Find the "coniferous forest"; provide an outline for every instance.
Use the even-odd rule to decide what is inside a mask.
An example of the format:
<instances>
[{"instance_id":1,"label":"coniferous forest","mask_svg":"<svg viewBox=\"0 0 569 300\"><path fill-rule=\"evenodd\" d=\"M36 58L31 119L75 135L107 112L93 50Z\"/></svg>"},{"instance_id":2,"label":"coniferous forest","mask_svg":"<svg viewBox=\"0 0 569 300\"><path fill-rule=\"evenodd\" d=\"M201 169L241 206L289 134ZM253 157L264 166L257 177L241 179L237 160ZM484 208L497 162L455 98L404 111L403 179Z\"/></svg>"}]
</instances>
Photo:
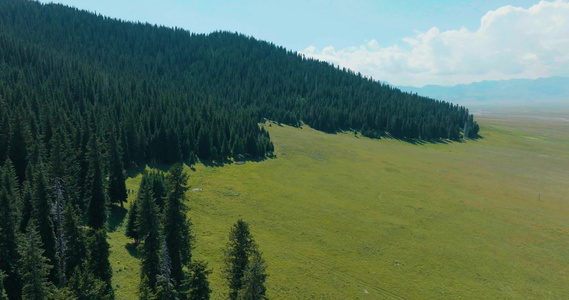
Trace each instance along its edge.
<instances>
[{"instance_id":1,"label":"coniferous forest","mask_svg":"<svg viewBox=\"0 0 569 300\"><path fill-rule=\"evenodd\" d=\"M307 58L278 46L235 33L193 34L185 30L116 20L63 6L24 0L2 0L0 7L0 278L9 299L30 299L76 297L80 299L112 299L111 272L108 260L109 246L105 239L108 205L122 206L127 197L124 170L135 165L150 163L172 164L183 161L190 165L201 159L221 162L231 159L271 157L274 149L268 132L258 124L266 120L297 126L304 124L325 132L353 130L372 138L390 137L411 140L459 139L478 136L478 125L464 107L407 93L354 72ZM184 193L187 176L176 164L167 175L147 174L139 191L127 232L138 244L142 254L143 286L151 294L166 297L174 292L187 291L181 297L209 290L203 279L208 273L206 264L191 260L191 222L185 218ZM247 279L266 275L246 272L247 278L233 278L232 264L228 264L228 281L233 285L232 300L254 291L241 289ZM247 256L258 262L262 260L252 241L235 255L248 255L231 262L247 269ZM238 222L231 233L233 237L241 230L249 234L247 224Z\"/></svg>"}]
</instances>

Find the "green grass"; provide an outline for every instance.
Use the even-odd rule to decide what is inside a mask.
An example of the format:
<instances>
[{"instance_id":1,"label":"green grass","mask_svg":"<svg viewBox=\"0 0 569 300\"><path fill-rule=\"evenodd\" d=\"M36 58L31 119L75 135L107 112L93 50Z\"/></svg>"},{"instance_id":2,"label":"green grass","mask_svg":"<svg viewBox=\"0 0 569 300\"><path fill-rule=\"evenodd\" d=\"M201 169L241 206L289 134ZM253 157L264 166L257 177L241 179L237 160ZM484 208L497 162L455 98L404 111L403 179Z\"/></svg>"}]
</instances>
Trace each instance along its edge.
<instances>
[{"instance_id":1,"label":"green grass","mask_svg":"<svg viewBox=\"0 0 569 300\"><path fill-rule=\"evenodd\" d=\"M239 217L250 223L252 232L268 264L268 294L273 299L560 299L569 295L569 197L569 125L565 123L530 122L507 119L479 119L484 138L464 143L414 145L391 139L376 140L354 137L353 133L330 135L305 127L301 129L274 125L267 127L275 144L277 159L218 167L197 166L191 173L189 186L203 188L200 192L188 191L188 203L196 237L194 257L207 261L213 270L210 280L214 299L223 299L227 291L222 278L222 252L231 226ZM125 247L130 241L124 237L124 224L109 234L117 297L121 299L133 299L138 285L138 262ZM140 179L140 175L127 180L128 188L135 189Z\"/></svg>"}]
</instances>

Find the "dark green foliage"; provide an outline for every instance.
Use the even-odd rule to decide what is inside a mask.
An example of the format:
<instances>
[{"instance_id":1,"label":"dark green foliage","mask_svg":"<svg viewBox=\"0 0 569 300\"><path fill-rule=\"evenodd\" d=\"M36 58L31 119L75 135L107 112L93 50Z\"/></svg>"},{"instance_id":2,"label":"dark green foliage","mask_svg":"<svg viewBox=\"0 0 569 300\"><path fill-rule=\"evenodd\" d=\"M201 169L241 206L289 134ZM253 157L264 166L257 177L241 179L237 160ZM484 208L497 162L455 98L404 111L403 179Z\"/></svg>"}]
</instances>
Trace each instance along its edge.
<instances>
[{"instance_id":1,"label":"dark green foliage","mask_svg":"<svg viewBox=\"0 0 569 300\"><path fill-rule=\"evenodd\" d=\"M162 243L160 254L161 260L160 273L157 278L156 299L170 300L171 299L173 300L178 298L178 292L176 286L180 284L173 278L171 261L167 244L164 240Z\"/></svg>"},{"instance_id":2,"label":"dark green foliage","mask_svg":"<svg viewBox=\"0 0 569 300\"><path fill-rule=\"evenodd\" d=\"M207 263L200 261L193 261L190 266L188 275L187 275L184 283L184 287L187 291L186 290L186 295L188 300L209 300L210 298L211 290L209 286L209 282L207 277L211 274L211 270L207 270Z\"/></svg>"},{"instance_id":3,"label":"dark green foliage","mask_svg":"<svg viewBox=\"0 0 569 300\"><path fill-rule=\"evenodd\" d=\"M65 276L69 279L73 276L75 271L86 261L87 257L85 234L79 217L70 203L67 203L64 213L63 233L65 238L66 246L63 256ZM77 277L80 278L81 274Z\"/></svg>"},{"instance_id":4,"label":"dark green foliage","mask_svg":"<svg viewBox=\"0 0 569 300\"><path fill-rule=\"evenodd\" d=\"M265 282L268 275L266 273L266 264L260 253L257 249L254 249L251 254L248 264L243 276L242 282L242 286L237 295L237 299L242 300L259 300L268 299L266 296L266 291Z\"/></svg>"},{"instance_id":5,"label":"dark green foliage","mask_svg":"<svg viewBox=\"0 0 569 300\"><path fill-rule=\"evenodd\" d=\"M126 236L134 239L136 244L137 242L138 244L139 237L137 225L138 221L137 222L138 214L138 207L139 203L138 196L135 200L131 205L129 212L125 234ZM139 192L139 196L141 192L141 190L140 189Z\"/></svg>"},{"instance_id":6,"label":"dark green foliage","mask_svg":"<svg viewBox=\"0 0 569 300\"><path fill-rule=\"evenodd\" d=\"M143 194L140 199L140 206L138 212L137 225L141 243L139 246L139 250L141 254L141 280L146 278L145 282L153 293L156 289L156 278L160 271L160 257L159 257L161 246L159 232L159 221L158 210L154 201L151 189L148 185L144 190Z\"/></svg>"},{"instance_id":7,"label":"dark green foliage","mask_svg":"<svg viewBox=\"0 0 569 300\"><path fill-rule=\"evenodd\" d=\"M141 184L147 181L152 191L153 196L156 204L161 212L163 211L164 207L164 200L167 195L167 191L164 174L161 172L152 171L146 174L145 174L142 180Z\"/></svg>"},{"instance_id":8,"label":"dark green foliage","mask_svg":"<svg viewBox=\"0 0 569 300\"><path fill-rule=\"evenodd\" d=\"M40 164L35 172L33 178L34 179L33 184L32 203L33 209L32 214L32 218L37 226L41 238L44 256L48 259L48 263L52 266L57 266L59 262L56 252L56 243L55 230L51 214L53 206L52 193L48 186L42 170L42 166ZM56 268L52 268L50 275L50 281L57 283L59 277Z\"/></svg>"},{"instance_id":9,"label":"dark green foliage","mask_svg":"<svg viewBox=\"0 0 569 300\"><path fill-rule=\"evenodd\" d=\"M141 279L141 283L140 284L138 294L139 292L139 300L152 300L156 299L156 295L154 293L150 288L147 277L143 276Z\"/></svg>"},{"instance_id":10,"label":"dark green foliage","mask_svg":"<svg viewBox=\"0 0 569 300\"><path fill-rule=\"evenodd\" d=\"M88 203L87 214L87 225L96 230L105 228L107 219L107 200L104 186L100 154L98 141L93 137L89 144L89 178L87 181L88 188L86 202Z\"/></svg>"},{"instance_id":11,"label":"dark green foliage","mask_svg":"<svg viewBox=\"0 0 569 300\"><path fill-rule=\"evenodd\" d=\"M108 300L113 299L112 294L108 292L108 285L103 281L95 277L86 265L81 267L78 267L74 270L73 275L70 279L68 285L74 295L74 298L78 300Z\"/></svg>"},{"instance_id":12,"label":"dark green foliage","mask_svg":"<svg viewBox=\"0 0 569 300\"><path fill-rule=\"evenodd\" d=\"M190 232L191 224L190 220L186 218L186 213L187 209L185 205L186 200L185 193L189 188L186 186L189 176L183 169L183 165L179 163L172 166L168 173L166 180L168 191L164 210L163 225L164 238L168 251L171 263L172 273L172 277L175 281L177 286L183 281L183 266L188 265L191 260L191 242L192 238Z\"/></svg>"},{"instance_id":13,"label":"dark green foliage","mask_svg":"<svg viewBox=\"0 0 569 300\"><path fill-rule=\"evenodd\" d=\"M18 268L16 264L19 258L16 236L16 225L12 213L13 215L14 206L5 188L6 187L0 187L0 271L6 275L2 280L6 288L7 293L13 299L17 298L21 293L21 284L19 275L17 272Z\"/></svg>"},{"instance_id":14,"label":"dark green foliage","mask_svg":"<svg viewBox=\"0 0 569 300\"><path fill-rule=\"evenodd\" d=\"M4 285L4 281L6 277L6 276L2 270L0 270L0 300L8 300L8 296L5 289Z\"/></svg>"},{"instance_id":15,"label":"dark green foliage","mask_svg":"<svg viewBox=\"0 0 569 300\"><path fill-rule=\"evenodd\" d=\"M22 195L21 214L21 218L19 224L19 228L20 232L24 233L32 216L33 212L32 195L32 189L30 183L26 180L23 185Z\"/></svg>"},{"instance_id":16,"label":"dark green foliage","mask_svg":"<svg viewBox=\"0 0 569 300\"><path fill-rule=\"evenodd\" d=\"M63 257L66 249L66 245L64 237L64 191L63 180L58 177L54 179L53 188L55 201L53 210L54 214L54 225L56 241L56 245L55 246L57 262L54 269L56 270L57 274L57 281L59 284L59 286L63 286L66 280L65 277L65 261Z\"/></svg>"},{"instance_id":17,"label":"dark green foliage","mask_svg":"<svg viewBox=\"0 0 569 300\"><path fill-rule=\"evenodd\" d=\"M24 120L20 114L14 114L11 125L10 141L9 144L10 146L8 155L14 165L19 182L22 184L25 179L27 166L28 163L27 158L27 145L25 128L25 124Z\"/></svg>"},{"instance_id":18,"label":"dark green foliage","mask_svg":"<svg viewBox=\"0 0 569 300\"><path fill-rule=\"evenodd\" d=\"M125 177L123 171L122 155L121 155L118 143L116 139L113 135L110 141L110 157L109 188L109 192L108 192L111 203L120 204L121 208L122 207L127 198L127 195L125 183Z\"/></svg>"},{"instance_id":19,"label":"dark green foliage","mask_svg":"<svg viewBox=\"0 0 569 300\"><path fill-rule=\"evenodd\" d=\"M88 255L88 271L92 272L93 277L105 283L106 287L105 293L108 295L113 295L113 291L111 283L112 271L109 259L109 245L106 239L107 235L106 229L102 228L91 232L88 238L87 245L89 250Z\"/></svg>"},{"instance_id":20,"label":"dark green foliage","mask_svg":"<svg viewBox=\"0 0 569 300\"><path fill-rule=\"evenodd\" d=\"M19 247L20 258L19 263L19 269L23 282L22 299L39 300L48 299L52 294L53 285L48 280L48 276L52 267L49 263L49 260L43 255L44 251L40 236L33 220L28 225L25 236L21 240Z\"/></svg>"},{"instance_id":21,"label":"dark green foliage","mask_svg":"<svg viewBox=\"0 0 569 300\"><path fill-rule=\"evenodd\" d=\"M229 299L237 299L239 291L243 288L243 277L249 262L249 258L252 254L255 247L252 235L250 233L248 224L242 220L238 220L231 229L228 242L225 251L225 267L224 271L226 280L230 291L229 294Z\"/></svg>"}]
</instances>

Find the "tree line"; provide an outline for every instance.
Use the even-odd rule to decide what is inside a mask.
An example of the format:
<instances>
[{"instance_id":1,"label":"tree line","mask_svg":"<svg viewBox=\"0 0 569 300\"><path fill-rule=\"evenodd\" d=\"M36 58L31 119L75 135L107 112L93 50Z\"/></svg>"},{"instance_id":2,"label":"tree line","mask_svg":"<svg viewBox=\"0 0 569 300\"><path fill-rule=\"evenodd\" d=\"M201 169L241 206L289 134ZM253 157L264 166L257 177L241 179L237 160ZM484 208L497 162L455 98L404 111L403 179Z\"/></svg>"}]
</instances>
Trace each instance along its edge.
<instances>
[{"instance_id":1,"label":"tree line","mask_svg":"<svg viewBox=\"0 0 569 300\"><path fill-rule=\"evenodd\" d=\"M34 180L25 180L21 188L11 161L6 161L0 173L0 299L114 299L114 291L111 284L112 268L109 259L109 245L107 241L107 219L112 189L110 183L101 176L98 158L94 152L89 164L91 169L87 179L89 188L86 209L82 210L67 191L65 181L58 177L51 181L40 170L30 171ZM192 259L193 237L191 230L192 223L187 216L186 196L188 175L179 163L172 166L166 176L162 173L152 172L144 175L137 196L130 209L125 235L134 239L140 254L141 274L139 289L139 299L209 299L211 291L207 277L211 273L205 262ZM226 258L224 271L229 290L229 299L266 299L266 265L250 232L248 224L240 219L231 229L225 253ZM126 195L126 188L122 184L120 195Z\"/></svg>"}]
</instances>

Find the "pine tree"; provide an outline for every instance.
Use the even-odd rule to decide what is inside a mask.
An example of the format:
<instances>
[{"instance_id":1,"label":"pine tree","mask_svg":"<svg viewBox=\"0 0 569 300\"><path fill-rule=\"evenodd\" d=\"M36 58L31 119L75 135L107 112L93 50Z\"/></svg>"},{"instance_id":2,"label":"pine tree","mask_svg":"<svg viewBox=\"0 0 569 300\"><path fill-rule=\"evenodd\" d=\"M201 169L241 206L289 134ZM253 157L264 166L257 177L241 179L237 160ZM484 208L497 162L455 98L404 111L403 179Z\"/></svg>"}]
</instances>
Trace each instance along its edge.
<instances>
[{"instance_id":1,"label":"pine tree","mask_svg":"<svg viewBox=\"0 0 569 300\"><path fill-rule=\"evenodd\" d=\"M19 231L24 234L28 224L32 217L34 208L33 209L32 198L33 198L32 193L32 189L31 185L29 181L25 181L23 185L22 193L21 218L19 224Z\"/></svg>"},{"instance_id":2,"label":"pine tree","mask_svg":"<svg viewBox=\"0 0 569 300\"><path fill-rule=\"evenodd\" d=\"M139 203L138 196L133 203L132 203L130 208L128 217L126 230L125 234L126 236L134 239L136 244L139 240L139 237L137 225L138 221L137 222L138 214L138 201ZM140 191L139 189L139 193L140 195Z\"/></svg>"},{"instance_id":3,"label":"pine tree","mask_svg":"<svg viewBox=\"0 0 569 300\"><path fill-rule=\"evenodd\" d=\"M65 274L66 278L71 278L74 274L75 270L81 266L87 257L85 236L79 216L76 213L71 203L67 203L64 213L63 235L65 239L66 248L63 255Z\"/></svg>"},{"instance_id":4,"label":"pine tree","mask_svg":"<svg viewBox=\"0 0 569 300\"><path fill-rule=\"evenodd\" d=\"M75 299L80 300L109 300L113 299L113 294L108 292L108 288L107 284L103 281L95 277L87 265L82 265L80 268L79 266L74 270L73 275L69 280L68 285L73 294Z\"/></svg>"},{"instance_id":5,"label":"pine tree","mask_svg":"<svg viewBox=\"0 0 569 300\"><path fill-rule=\"evenodd\" d=\"M120 207L124 207L124 203L127 199L127 195L125 183L125 177L123 171L123 164L121 159L121 155L118 143L115 136L113 135L110 142L110 161L109 188L109 192L108 192L111 203L120 203Z\"/></svg>"},{"instance_id":6,"label":"pine tree","mask_svg":"<svg viewBox=\"0 0 569 300\"><path fill-rule=\"evenodd\" d=\"M27 160L27 145L25 127L25 123L23 119L18 112L17 114L16 112L15 117L12 121L11 126L10 140L9 144L10 146L8 154L9 157L14 164L14 166L20 185L23 183L26 178Z\"/></svg>"},{"instance_id":7,"label":"pine tree","mask_svg":"<svg viewBox=\"0 0 569 300\"><path fill-rule=\"evenodd\" d=\"M229 287L229 299L237 299L239 291L243 286L243 277L248 265L249 259L254 248L254 241L250 233L248 224L242 220L238 220L231 229L229 236L229 241L227 244L225 252L225 267L224 271L226 280Z\"/></svg>"},{"instance_id":8,"label":"pine tree","mask_svg":"<svg viewBox=\"0 0 569 300\"><path fill-rule=\"evenodd\" d=\"M87 212L87 225L96 230L102 229L106 226L107 218L107 205L102 172L98 142L94 136L89 143L89 178L88 183L89 189L87 195L87 201L88 205Z\"/></svg>"},{"instance_id":9,"label":"pine tree","mask_svg":"<svg viewBox=\"0 0 569 300\"><path fill-rule=\"evenodd\" d=\"M4 285L4 281L6 277L6 276L2 270L0 270L0 300L8 300L8 296L5 289Z\"/></svg>"},{"instance_id":10,"label":"pine tree","mask_svg":"<svg viewBox=\"0 0 569 300\"><path fill-rule=\"evenodd\" d=\"M34 173L34 179L32 199L33 210L32 214L32 218L38 227L44 251L44 255L48 259L48 263L52 266L57 266L59 263L56 253L56 241L54 225L51 217L52 205L51 193L44 177L42 167L40 164ZM56 268L51 268L50 281L58 284L58 276Z\"/></svg>"},{"instance_id":11,"label":"pine tree","mask_svg":"<svg viewBox=\"0 0 569 300\"><path fill-rule=\"evenodd\" d=\"M65 261L63 257L66 250L66 242L64 237L64 233L63 229L64 225L64 193L63 180L58 177L54 179L54 184L53 189L55 196L54 211L56 242L56 255L58 263L55 267L60 285L62 287L65 283Z\"/></svg>"},{"instance_id":12,"label":"pine tree","mask_svg":"<svg viewBox=\"0 0 569 300\"><path fill-rule=\"evenodd\" d=\"M159 223L158 216L158 210L154 201L151 188L148 183L141 198L140 205L138 213L139 215L137 219L139 221L137 225L141 241L142 242L139 248L141 255L141 279L146 278L150 290L155 291L156 289L156 277L160 272L160 259L159 255L160 251Z\"/></svg>"},{"instance_id":13,"label":"pine tree","mask_svg":"<svg viewBox=\"0 0 569 300\"><path fill-rule=\"evenodd\" d=\"M187 290L186 295L188 300L209 300L210 298L211 290L209 286L209 282L207 277L211 274L211 270L207 270L207 263L200 261L194 261L190 266L188 274L184 283L184 288Z\"/></svg>"},{"instance_id":14,"label":"pine tree","mask_svg":"<svg viewBox=\"0 0 569 300\"><path fill-rule=\"evenodd\" d=\"M168 193L166 200L163 222L163 228L164 236L170 257L172 269L172 278L175 280L177 287L183 279L183 266L189 264L191 260L191 237L190 232L191 222L186 218L185 193L188 189L186 185L189 175L183 171L183 165L179 163L171 167L168 173L167 180Z\"/></svg>"},{"instance_id":15,"label":"pine tree","mask_svg":"<svg viewBox=\"0 0 569 300\"><path fill-rule=\"evenodd\" d=\"M266 264L260 253L257 249L253 249L246 269L242 281L242 286L237 295L237 299L242 300L261 300L268 299L266 296L266 291L265 282L268 275L266 273Z\"/></svg>"},{"instance_id":16,"label":"pine tree","mask_svg":"<svg viewBox=\"0 0 569 300\"><path fill-rule=\"evenodd\" d=\"M32 220L26 229L26 233L21 242L19 247L20 259L20 271L23 282L22 299L39 300L47 299L51 296L53 287L48 280L48 276L52 267L49 263L48 259L44 256L44 252L43 247L39 233L38 234L34 220Z\"/></svg>"},{"instance_id":17,"label":"pine tree","mask_svg":"<svg viewBox=\"0 0 569 300\"><path fill-rule=\"evenodd\" d=\"M173 300L178 298L178 293L176 289L177 284L175 278L173 278L171 260L168 249L166 241L163 240L160 253L161 260L160 273L157 277L156 299L167 300Z\"/></svg>"},{"instance_id":18,"label":"pine tree","mask_svg":"<svg viewBox=\"0 0 569 300\"><path fill-rule=\"evenodd\" d=\"M92 272L95 278L100 280L106 284L106 292L109 296L114 294L111 283L112 271L109 259L109 249L110 247L106 239L107 235L106 228L93 231L88 239L88 258L89 266L88 270Z\"/></svg>"},{"instance_id":19,"label":"pine tree","mask_svg":"<svg viewBox=\"0 0 569 300\"><path fill-rule=\"evenodd\" d=\"M12 299L16 299L21 293L21 283L19 275L17 271L18 268L16 264L19 257L16 236L16 225L12 216L12 211L14 207L11 202L7 193L5 187L0 187L0 271L4 272L6 276L3 280L8 294Z\"/></svg>"}]
</instances>

